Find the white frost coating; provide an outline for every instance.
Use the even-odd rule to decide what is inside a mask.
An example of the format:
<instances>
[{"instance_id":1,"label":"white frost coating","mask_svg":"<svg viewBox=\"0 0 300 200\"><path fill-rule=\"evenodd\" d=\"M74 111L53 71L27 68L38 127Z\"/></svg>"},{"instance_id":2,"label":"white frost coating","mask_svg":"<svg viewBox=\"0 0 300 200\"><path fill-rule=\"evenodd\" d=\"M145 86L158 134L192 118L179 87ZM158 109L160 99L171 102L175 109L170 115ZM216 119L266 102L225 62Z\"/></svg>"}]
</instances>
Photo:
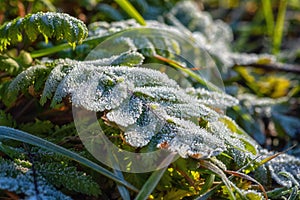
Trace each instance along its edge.
<instances>
[{"instance_id":1,"label":"white frost coating","mask_svg":"<svg viewBox=\"0 0 300 200\"><path fill-rule=\"evenodd\" d=\"M55 88L58 82L60 82L54 95L53 101L59 101L67 95L70 95L73 105L97 112L108 111L106 116L109 121L115 122L124 133L125 140L130 145L134 147L142 147L148 145L150 142L159 148L163 148L177 152L183 157L191 156L198 159L215 156L226 150L231 145L244 150L243 137L233 133L226 128L222 122L211 124L210 129L214 131L208 131L199 127L197 118L201 117L208 122L212 123L219 120L220 115L210 108L205 105L196 96L195 91L191 91L180 88L177 83L158 71L150 69L137 67L133 68L128 67L96 66L89 62L77 62L66 70L67 75L58 72L62 67L57 67L51 76L53 84L46 87ZM208 99L220 97L216 93L211 94L207 91L199 90L204 100L205 94Z\"/></svg>"},{"instance_id":2,"label":"white frost coating","mask_svg":"<svg viewBox=\"0 0 300 200\"><path fill-rule=\"evenodd\" d=\"M126 127L135 123L140 116L142 112L143 104L142 100L133 97L133 98L123 101L121 105L117 108L111 111L106 115L108 119L109 120L118 124L119 126Z\"/></svg>"},{"instance_id":3,"label":"white frost coating","mask_svg":"<svg viewBox=\"0 0 300 200\"><path fill-rule=\"evenodd\" d=\"M233 133L221 122L211 122L213 123L209 123L209 129L208 129L211 133L215 135L224 141L226 145L238 147L240 149L245 149L244 144L238 138L237 140L238 134Z\"/></svg>"},{"instance_id":4,"label":"white frost coating","mask_svg":"<svg viewBox=\"0 0 300 200\"><path fill-rule=\"evenodd\" d=\"M280 155L272 159L266 163L266 165L269 169L271 173L272 178L279 184L286 187L290 188L294 186L299 186L300 184L300 162L299 158L297 158L291 155L285 154L280 154ZM275 152L269 152L266 150L261 150L260 152L262 156L263 155L261 159L264 159L277 153Z\"/></svg>"},{"instance_id":5,"label":"white frost coating","mask_svg":"<svg viewBox=\"0 0 300 200\"><path fill-rule=\"evenodd\" d=\"M180 118L186 118L195 117L199 118L201 117L209 121L217 121L220 116L217 112L208 107L204 105L200 102L198 101L194 101L196 102L192 102L184 104L185 103L179 104L170 104L166 106L165 105L166 112L170 115Z\"/></svg>"},{"instance_id":6,"label":"white frost coating","mask_svg":"<svg viewBox=\"0 0 300 200\"><path fill-rule=\"evenodd\" d=\"M8 91L15 94L19 92L24 87L32 85L32 83L41 71L47 71L48 68L46 66L42 65L35 65L37 66L32 66L27 69L19 74L17 76L10 84L8 88Z\"/></svg>"},{"instance_id":7,"label":"white frost coating","mask_svg":"<svg viewBox=\"0 0 300 200\"><path fill-rule=\"evenodd\" d=\"M205 89L201 88L196 89L192 88L188 88L187 90L186 88L186 92L192 95L194 95L198 98L198 102L214 108L219 108L224 109L228 107L232 107L233 106L238 105L239 101L235 98L225 93L215 92L209 91Z\"/></svg>"},{"instance_id":8,"label":"white frost coating","mask_svg":"<svg viewBox=\"0 0 300 200\"><path fill-rule=\"evenodd\" d=\"M88 110L99 112L98 111L110 110L113 109L117 107L121 104L123 100L127 98L128 94L128 85L124 83L117 83L114 87L107 89L103 88L105 87L98 84L99 78L99 76L95 78L89 80L89 81L82 85L79 86L81 87L70 92L72 96L72 101L75 105L84 107Z\"/></svg>"},{"instance_id":9,"label":"white frost coating","mask_svg":"<svg viewBox=\"0 0 300 200\"><path fill-rule=\"evenodd\" d=\"M154 99L154 101L161 101L179 103L185 103L196 102L197 100L191 96L186 94L184 91L178 88L176 88L157 86L159 87L136 87L133 92L136 93L140 93L145 95L146 96Z\"/></svg>"},{"instance_id":10,"label":"white frost coating","mask_svg":"<svg viewBox=\"0 0 300 200\"><path fill-rule=\"evenodd\" d=\"M53 93L55 92L59 84L68 73L69 73L76 63L74 61L67 59L65 60L60 60L58 61L58 65L51 71L46 81L45 85L41 98L40 102L43 104L47 101L46 100L51 98Z\"/></svg>"},{"instance_id":11,"label":"white frost coating","mask_svg":"<svg viewBox=\"0 0 300 200\"><path fill-rule=\"evenodd\" d=\"M168 137L162 137L160 143L168 143L167 149L177 152L183 157L193 156L192 157L206 158L217 155L226 149L225 148L223 141L213 135L190 121L182 120L175 118L170 118L176 125L172 129L174 136L172 137L166 136Z\"/></svg>"},{"instance_id":12,"label":"white frost coating","mask_svg":"<svg viewBox=\"0 0 300 200\"><path fill-rule=\"evenodd\" d=\"M124 133L126 141L132 146L135 147L142 147L147 145L155 134L160 131L161 128L164 123L151 112L146 112L148 113L144 113L147 115L145 121L139 122L142 124L136 124L129 126L125 129L125 133Z\"/></svg>"},{"instance_id":13,"label":"white frost coating","mask_svg":"<svg viewBox=\"0 0 300 200\"><path fill-rule=\"evenodd\" d=\"M22 173L18 174L15 178L11 177L2 177L0 180L0 189L15 192L18 194L25 194L27 200L28 199L36 199L37 197L36 191L31 172L27 172L29 173L22 174ZM43 200L46 199L62 199L71 200L71 198L65 195L56 189L56 188L49 184L47 182L43 177L38 177L37 182L39 194L38 193L39 198Z\"/></svg>"},{"instance_id":14,"label":"white frost coating","mask_svg":"<svg viewBox=\"0 0 300 200\"><path fill-rule=\"evenodd\" d=\"M177 83L173 80L168 77L167 75L160 72L156 70L145 68L135 68L121 67L117 67L115 68L111 68L116 75L125 77L132 82L136 86L134 87L154 86L164 86L175 87L179 87Z\"/></svg>"}]
</instances>

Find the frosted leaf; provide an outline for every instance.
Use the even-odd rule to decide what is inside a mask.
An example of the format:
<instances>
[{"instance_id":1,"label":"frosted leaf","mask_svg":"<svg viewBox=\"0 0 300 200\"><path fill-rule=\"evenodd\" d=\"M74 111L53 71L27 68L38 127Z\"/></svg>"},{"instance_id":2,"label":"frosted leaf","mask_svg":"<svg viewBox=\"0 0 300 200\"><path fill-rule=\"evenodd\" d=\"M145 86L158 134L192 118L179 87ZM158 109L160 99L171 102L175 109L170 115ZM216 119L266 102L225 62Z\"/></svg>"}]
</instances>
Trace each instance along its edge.
<instances>
[{"instance_id":1,"label":"frosted leaf","mask_svg":"<svg viewBox=\"0 0 300 200\"><path fill-rule=\"evenodd\" d=\"M147 96L148 98L152 98L153 101L160 101L176 103L185 103L196 102L197 100L192 97L188 95L178 88L163 87L157 86L159 87L136 87L133 92L137 95L138 94L143 96Z\"/></svg>"},{"instance_id":2,"label":"frosted leaf","mask_svg":"<svg viewBox=\"0 0 300 200\"><path fill-rule=\"evenodd\" d=\"M170 79L167 75L160 72L156 70L145 68L133 68L123 67L120 67L116 68L112 68L113 72L118 76L123 76L127 79L131 81L136 87L153 86L161 86L178 87L178 85L174 80Z\"/></svg>"},{"instance_id":3,"label":"frosted leaf","mask_svg":"<svg viewBox=\"0 0 300 200\"><path fill-rule=\"evenodd\" d=\"M187 90L186 88L187 93L194 95L198 97L199 103L202 103L208 106L215 108L219 108L223 109L237 105L239 103L237 99L225 93L208 91L208 90L201 88L196 89L192 88L188 88Z\"/></svg>"},{"instance_id":4,"label":"frosted leaf","mask_svg":"<svg viewBox=\"0 0 300 200\"><path fill-rule=\"evenodd\" d=\"M108 119L109 120L119 125L119 126L126 127L135 123L140 116L143 110L142 111L143 105L143 101L139 99L132 96L131 98L124 101L122 103L118 108L111 111L106 115Z\"/></svg>"},{"instance_id":5,"label":"frosted leaf","mask_svg":"<svg viewBox=\"0 0 300 200\"><path fill-rule=\"evenodd\" d=\"M90 32L89 36L105 36L125 30L136 28L140 28L144 26L142 26L133 19L128 19L130 20L126 20L115 22L113 22L109 24L106 22L95 22L89 25L89 28ZM145 27L158 29L163 30L173 31L178 34L182 33L175 27L169 26L160 22L151 20L146 20L147 25Z\"/></svg>"},{"instance_id":6,"label":"frosted leaf","mask_svg":"<svg viewBox=\"0 0 300 200\"><path fill-rule=\"evenodd\" d=\"M60 60L58 61L58 65L51 71L46 81L45 85L40 101L42 105L45 103L46 103L47 99L50 99L57 88L59 84L63 79L71 70L76 62L68 59L64 60Z\"/></svg>"},{"instance_id":7,"label":"frosted leaf","mask_svg":"<svg viewBox=\"0 0 300 200\"><path fill-rule=\"evenodd\" d=\"M233 33L229 25L224 22L220 20L216 20L211 23L213 24L212 29L207 35L210 41L213 41L210 43L223 43L225 47L226 46L228 45L229 46L225 49L229 49L230 48L229 45L233 40Z\"/></svg>"},{"instance_id":8,"label":"frosted leaf","mask_svg":"<svg viewBox=\"0 0 300 200\"><path fill-rule=\"evenodd\" d=\"M108 71L104 73L105 69L100 69L96 67L83 65L78 64L61 82L58 87L54 95L53 102L61 101L61 99L69 94L72 96L72 102L77 106L83 106L89 110L98 111L109 110L115 107L119 106L123 99L127 98L127 84L120 82L118 82L118 78Z\"/></svg>"},{"instance_id":9,"label":"frosted leaf","mask_svg":"<svg viewBox=\"0 0 300 200\"><path fill-rule=\"evenodd\" d=\"M21 90L26 89L31 85L33 85L35 80L39 78L41 75L45 75L49 70L50 69L43 65L38 65L30 67L29 68L19 74L18 75L10 84L8 88L8 92L10 96L15 97L16 97Z\"/></svg>"},{"instance_id":10,"label":"frosted leaf","mask_svg":"<svg viewBox=\"0 0 300 200\"><path fill-rule=\"evenodd\" d=\"M5 190L19 194L25 195L26 199L30 199L32 197L36 197L36 193L35 184L33 178L32 171L28 169L21 171L20 169L24 168L24 167L12 162L0 159L0 166L1 170L0 175L0 190ZM39 194L40 199L63 199L70 200L71 198L65 195L59 191L53 186L46 181L42 176L37 176L37 180L36 178Z\"/></svg>"},{"instance_id":11,"label":"frosted leaf","mask_svg":"<svg viewBox=\"0 0 300 200\"><path fill-rule=\"evenodd\" d=\"M267 162L265 165L270 171L272 178L279 184L286 187L290 188L294 186L299 186L300 184L300 162L299 158L297 158L291 155L285 154L280 154L280 155ZM274 155L277 152L269 152L266 150L261 150L260 152L263 157L261 159Z\"/></svg>"},{"instance_id":12,"label":"frosted leaf","mask_svg":"<svg viewBox=\"0 0 300 200\"><path fill-rule=\"evenodd\" d=\"M59 84L55 93L52 101L52 105L55 105L55 103L60 101L69 94L77 93L77 98L73 99L73 101L80 98L89 97L84 94L79 94L79 88L83 88L87 87L89 92L88 94L93 96L93 93L95 93L96 85L95 81L101 81L103 86L107 84L102 81L106 80L102 77L111 74L108 76L114 77L111 83L127 80L135 86L156 85L163 85L175 87L178 87L176 82L169 79L166 75L154 70L143 68L114 67L101 67L101 68L91 65L84 64L81 62L77 62L74 66L72 70L63 79ZM97 92L98 97L93 97L95 102L100 96L98 95L103 95L102 102L99 102L98 105L103 104L108 104L108 101L113 100L110 104L115 106L109 106L105 109L116 107L120 104L119 102L123 99L127 97L127 90L125 85L120 83L114 90L108 90L102 94L101 87L101 83ZM104 109L99 107L94 110L102 110ZM115 95L115 98L111 98L110 95ZM89 106L89 110L93 107ZM95 106L97 103L92 105Z\"/></svg>"},{"instance_id":13,"label":"frosted leaf","mask_svg":"<svg viewBox=\"0 0 300 200\"><path fill-rule=\"evenodd\" d=\"M141 147L145 146L149 143L151 139L154 135L155 134L154 132L149 130L150 129L144 130L140 129L142 130L133 130L127 131L124 133L126 141L127 142L132 146L135 147Z\"/></svg>"},{"instance_id":14,"label":"frosted leaf","mask_svg":"<svg viewBox=\"0 0 300 200\"><path fill-rule=\"evenodd\" d=\"M200 158L206 158L220 154L225 148L223 141L214 136L210 133L193 123L189 121L175 118L170 118L168 121L173 124L169 130L170 134L161 135L158 146L160 148L165 148L171 151L175 151L185 158L189 156L199 159Z\"/></svg>"},{"instance_id":15,"label":"frosted leaf","mask_svg":"<svg viewBox=\"0 0 300 200\"><path fill-rule=\"evenodd\" d=\"M207 12L199 11L196 4L191 1L187 1L176 4L177 5L170 10L170 14L174 15L178 20L192 31L196 31L205 32L207 28L208 30L213 21L211 17Z\"/></svg>"},{"instance_id":16,"label":"frosted leaf","mask_svg":"<svg viewBox=\"0 0 300 200\"><path fill-rule=\"evenodd\" d=\"M69 94L73 91L79 88L80 88L80 84L82 84L90 78L88 77L93 77L95 74L95 72L94 72L86 66L81 66L79 63L75 64L73 69L67 74L59 84L54 94L54 96L51 104L54 105L58 102L62 101L62 98L66 97ZM89 67L91 68L94 67L90 65Z\"/></svg>"},{"instance_id":17,"label":"frosted leaf","mask_svg":"<svg viewBox=\"0 0 300 200\"><path fill-rule=\"evenodd\" d=\"M258 98L258 97L252 94L249 94L246 93L238 95L238 99L242 102L243 102L243 104L249 108L253 107L254 106L264 107L268 106L272 106L280 103L285 101L285 98L280 98L276 99L265 97Z\"/></svg>"},{"instance_id":18,"label":"frosted leaf","mask_svg":"<svg viewBox=\"0 0 300 200\"><path fill-rule=\"evenodd\" d=\"M183 157L191 156L198 159L201 158L206 158L217 155L223 151L225 147L222 140L220 140L204 129L200 128L199 126L188 120L185 120L169 116L165 113L161 112L158 112L160 117L164 119L166 123L165 125L158 134L157 139L158 145L157 143L158 148L162 148L179 153ZM158 114L155 112L156 116Z\"/></svg>"},{"instance_id":19,"label":"frosted leaf","mask_svg":"<svg viewBox=\"0 0 300 200\"><path fill-rule=\"evenodd\" d=\"M133 42L133 40L127 37L119 37L106 44L105 48L103 47L98 47L98 50L97 47L92 51L90 52L88 56L88 60L96 60L100 58L101 59L105 58L109 58L113 56L117 56L126 53L135 52L138 50ZM111 47L115 49L112 51Z\"/></svg>"},{"instance_id":20,"label":"frosted leaf","mask_svg":"<svg viewBox=\"0 0 300 200\"><path fill-rule=\"evenodd\" d=\"M155 114L148 110L145 110L143 114L139 117L137 124L130 126L125 129L125 133L124 133L126 141L132 146L137 147L142 147L147 145L155 134L159 131L164 123L163 121L162 121L154 115Z\"/></svg>"},{"instance_id":21,"label":"frosted leaf","mask_svg":"<svg viewBox=\"0 0 300 200\"><path fill-rule=\"evenodd\" d=\"M244 142L245 138L241 135L233 133L221 123L217 124L212 123L219 120L220 115L210 108L203 104L203 102L197 98L195 92L191 94L178 86L176 82L168 78L168 76L158 71L146 68L139 68L104 66L95 66L92 61L85 61L83 62L76 62L72 67L66 76L57 76L63 78L57 87L53 99L54 103L60 101L69 94L73 105L81 107L91 111L109 111L106 116L108 120L120 126L119 128L123 131L126 142L133 147L142 147L150 144L162 148L177 152L184 157L190 156L197 159L215 156L226 150L234 151L238 149L236 153L238 159L245 157L245 159L249 157L238 151L247 151ZM202 129L198 124L197 118L203 118L211 123L209 130ZM208 96L219 95L214 93L210 94L208 91L200 90L199 91L204 99L205 94ZM233 145L237 149L230 149ZM58 67L55 69L63 69Z\"/></svg>"},{"instance_id":22,"label":"frosted leaf","mask_svg":"<svg viewBox=\"0 0 300 200\"><path fill-rule=\"evenodd\" d=\"M128 85L124 83L118 83L112 87L108 88L104 88L106 87L101 84L98 83L99 80L92 79L88 82L87 82L83 85L81 85L81 89L79 90L75 90L71 93L72 97L72 101L75 105L84 107L85 109L93 111L99 111L110 110L117 107L121 104L123 100L127 98L128 94Z\"/></svg>"},{"instance_id":23,"label":"frosted leaf","mask_svg":"<svg viewBox=\"0 0 300 200\"><path fill-rule=\"evenodd\" d=\"M165 107L166 111L169 115L174 116L180 118L188 118L192 117L203 118L209 121L217 121L219 117L219 114L215 111L208 107L196 101L197 102L192 102L184 104L170 104L166 106Z\"/></svg>"},{"instance_id":24,"label":"frosted leaf","mask_svg":"<svg viewBox=\"0 0 300 200\"><path fill-rule=\"evenodd\" d=\"M256 153L257 149L257 144L250 139L247 135L234 133L222 122L218 121L214 122L209 123L208 130L210 132L217 137L226 143L227 149L234 149L238 150L238 152L234 150L230 151L232 153L232 157L236 160L238 164L243 165L240 163L244 163L246 162L248 158L252 159L254 158L254 154L250 153L250 149L245 145L249 145L254 152L252 153Z\"/></svg>"},{"instance_id":25,"label":"frosted leaf","mask_svg":"<svg viewBox=\"0 0 300 200\"><path fill-rule=\"evenodd\" d=\"M114 66L114 65L131 66L135 66L140 65L142 64L144 60L144 56L141 54L137 52L127 52L129 53L124 53L122 54L114 60L114 61L110 64Z\"/></svg>"}]
</instances>

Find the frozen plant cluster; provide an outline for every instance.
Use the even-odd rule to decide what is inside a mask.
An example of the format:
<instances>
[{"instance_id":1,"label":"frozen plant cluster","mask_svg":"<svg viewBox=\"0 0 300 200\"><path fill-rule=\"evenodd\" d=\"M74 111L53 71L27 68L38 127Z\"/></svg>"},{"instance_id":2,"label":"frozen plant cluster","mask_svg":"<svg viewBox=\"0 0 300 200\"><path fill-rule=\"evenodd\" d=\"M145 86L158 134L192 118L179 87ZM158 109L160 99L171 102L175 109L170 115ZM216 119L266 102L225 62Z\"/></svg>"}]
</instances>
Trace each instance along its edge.
<instances>
[{"instance_id":1,"label":"frozen plant cluster","mask_svg":"<svg viewBox=\"0 0 300 200\"><path fill-rule=\"evenodd\" d=\"M0 176L0 190L6 190L20 194L25 194L27 200L34 199L50 199L48 200L62 199L71 200L71 198L65 195L54 187L54 186L50 184L41 176L37 176L37 187L38 193L36 190L33 178L32 170L26 167L17 164L11 161L0 159L0 169L1 167Z\"/></svg>"},{"instance_id":2,"label":"frozen plant cluster","mask_svg":"<svg viewBox=\"0 0 300 200\"><path fill-rule=\"evenodd\" d=\"M239 103L236 99L223 93L211 92L204 89L184 89L166 75L156 70L140 67L127 67L133 65L125 59L124 64L128 66L119 65L115 66L108 64L125 55L123 54L101 59L85 61L59 60L52 63L53 68L47 77L41 98L41 104L45 103L48 99L52 99L51 105L54 106L65 98L69 96L73 105L95 112L104 113L107 120L116 124L124 134L126 142L133 147L146 147L150 142L158 147L179 153L182 157L207 158L218 155L222 152L234 152L229 149L236 149L240 154L233 153L232 158L237 156L245 158L252 157L255 152L249 153L245 143L245 139L241 134L233 133L221 120L225 117L221 112L217 112L214 108L225 108ZM17 85L18 90L22 90L22 81L26 75L39 70L42 66L30 67L20 74L10 85ZM136 58L138 66L143 62L143 55L131 50L125 53L130 58ZM207 124L206 126L199 126L198 119ZM218 103L217 99L224 99ZM251 144L255 150L255 144Z\"/></svg>"}]
</instances>

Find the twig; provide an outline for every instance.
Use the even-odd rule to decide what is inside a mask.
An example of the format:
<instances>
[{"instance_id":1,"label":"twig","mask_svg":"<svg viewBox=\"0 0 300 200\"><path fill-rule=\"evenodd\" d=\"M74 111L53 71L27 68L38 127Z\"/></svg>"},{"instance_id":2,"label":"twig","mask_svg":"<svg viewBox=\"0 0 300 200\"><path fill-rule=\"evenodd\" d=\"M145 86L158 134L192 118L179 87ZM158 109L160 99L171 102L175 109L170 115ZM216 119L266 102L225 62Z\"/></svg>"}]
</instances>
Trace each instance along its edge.
<instances>
[{"instance_id":1,"label":"twig","mask_svg":"<svg viewBox=\"0 0 300 200\"><path fill-rule=\"evenodd\" d=\"M267 70L278 71L289 72L297 74L300 74L300 66L298 65L289 64L279 63L261 64L255 63L251 63L253 64L238 64L232 67L244 66L242 67L250 67L263 69Z\"/></svg>"}]
</instances>

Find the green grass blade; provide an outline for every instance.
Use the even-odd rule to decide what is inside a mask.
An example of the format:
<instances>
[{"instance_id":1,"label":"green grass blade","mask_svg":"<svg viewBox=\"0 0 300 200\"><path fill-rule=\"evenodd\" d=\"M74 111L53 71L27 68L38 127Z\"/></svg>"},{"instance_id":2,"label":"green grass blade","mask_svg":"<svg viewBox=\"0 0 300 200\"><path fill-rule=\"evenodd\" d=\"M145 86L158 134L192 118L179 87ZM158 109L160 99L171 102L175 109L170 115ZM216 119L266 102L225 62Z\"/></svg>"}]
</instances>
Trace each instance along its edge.
<instances>
[{"instance_id":1,"label":"green grass blade","mask_svg":"<svg viewBox=\"0 0 300 200\"><path fill-rule=\"evenodd\" d=\"M282 41L283 32L284 28L284 24L286 12L288 0L281 0L280 2L278 14L276 21L276 23L273 38L273 49L272 53L276 55L280 52L280 49Z\"/></svg>"},{"instance_id":2,"label":"green grass blade","mask_svg":"<svg viewBox=\"0 0 300 200\"><path fill-rule=\"evenodd\" d=\"M269 36L272 37L274 28L274 18L273 11L272 7L271 0L261 0L262 5L265 18L267 27L267 31Z\"/></svg>"},{"instance_id":3,"label":"green grass blade","mask_svg":"<svg viewBox=\"0 0 300 200\"><path fill-rule=\"evenodd\" d=\"M136 197L135 200L146 200L157 185L164 173L167 168L168 167L164 168L154 171L147 181L143 186L142 188Z\"/></svg>"},{"instance_id":4,"label":"green grass blade","mask_svg":"<svg viewBox=\"0 0 300 200\"><path fill-rule=\"evenodd\" d=\"M210 198L216 191L217 193L217 191L221 186L221 184L220 184L216 186L210 190L201 195L194 200L206 200Z\"/></svg>"},{"instance_id":5,"label":"green grass blade","mask_svg":"<svg viewBox=\"0 0 300 200\"><path fill-rule=\"evenodd\" d=\"M268 197L264 187L259 182L253 178L247 175L237 171L233 171L227 170L225 172L233 175L237 177L241 177L242 178L253 182L256 183L263 193L265 197L266 200L268 200Z\"/></svg>"},{"instance_id":6,"label":"green grass blade","mask_svg":"<svg viewBox=\"0 0 300 200\"><path fill-rule=\"evenodd\" d=\"M118 184L117 187L120 194L123 200L130 200L130 195L128 190L125 186ZM123 173L121 171L114 169L114 174L122 180L125 181L124 178Z\"/></svg>"},{"instance_id":7,"label":"green grass blade","mask_svg":"<svg viewBox=\"0 0 300 200\"><path fill-rule=\"evenodd\" d=\"M208 161L204 160L201 161L201 166L205 168L210 170L218 175L222 180L228 191L229 198L232 200L234 200L236 199L231 188L231 183L230 181L222 170L218 167L212 163Z\"/></svg>"},{"instance_id":8,"label":"green grass blade","mask_svg":"<svg viewBox=\"0 0 300 200\"><path fill-rule=\"evenodd\" d=\"M139 23L142 25L146 25L146 23L142 16L138 13L138 12L132 5L128 0L115 0L115 1L127 14L133 18Z\"/></svg>"},{"instance_id":9,"label":"green grass blade","mask_svg":"<svg viewBox=\"0 0 300 200\"><path fill-rule=\"evenodd\" d=\"M207 192L212 186L215 179L215 175L214 174L210 174L210 175L206 181L205 182L200 192L199 191L199 195L201 195Z\"/></svg>"},{"instance_id":10,"label":"green grass blade","mask_svg":"<svg viewBox=\"0 0 300 200\"><path fill-rule=\"evenodd\" d=\"M88 167L113 180L120 184L121 184L132 190L137 192L138 190L133 186L129 183L125 181L106 169L91 161L69 150L57 145L40 138L19 130L7 127L1 126L0 127L0 138L7 139L11 139L22 142L37 146L54 152L65 156L71 159L76 161L81 164Z\"/></svg>"}]
</instances>

